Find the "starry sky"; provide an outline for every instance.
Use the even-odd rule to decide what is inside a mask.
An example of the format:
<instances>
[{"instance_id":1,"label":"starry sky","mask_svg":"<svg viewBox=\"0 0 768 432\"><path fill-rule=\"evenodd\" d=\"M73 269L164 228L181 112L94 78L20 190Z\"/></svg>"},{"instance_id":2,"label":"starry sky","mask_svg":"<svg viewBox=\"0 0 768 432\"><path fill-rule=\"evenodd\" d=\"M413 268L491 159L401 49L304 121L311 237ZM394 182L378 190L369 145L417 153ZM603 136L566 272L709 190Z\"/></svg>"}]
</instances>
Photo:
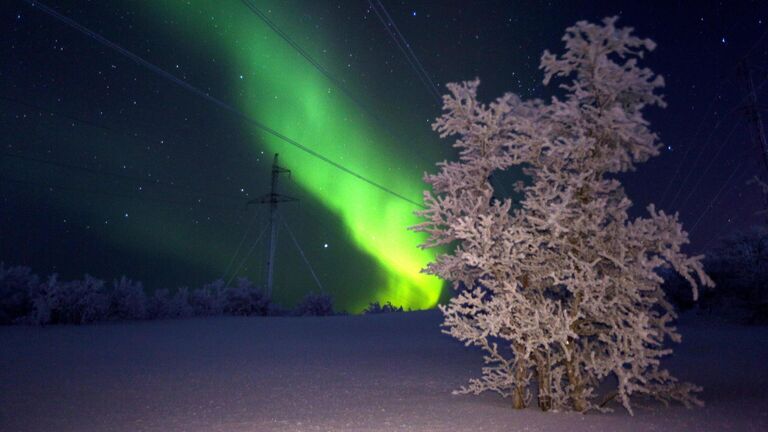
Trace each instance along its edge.
<instances>
[{"instance_id":1,"label":"starry sky","mask_svg":"<svg viewBox=\"0 0 768 432\"><path fill-rule=\"evenodd\" d=\"M440 281L417 272L435 253L416 249L420 236L407 231L424 187L420 176L438 161L454 157L449 141L441 141L429 127L439 112L438 97L447 82L481 77L481 98L489 100L508 90L527 98L552 96L557 89L542 87L538 63L542 50L560 51L563 29L581 19L596 21L611 14L659 44L645 63L665 77L668 108L647 113L664 144L662 155L622 177L638 216L649 202L679 215L692 236L691 252L707 252L724 235L764 222L764 200L756 187L745 184L753 176L767 177L765 161L752 135L744 70L736 65L746 57L759 104L765 108L768 48L768 5L764 2L641 2L525 1L310 1L171 0L49 1L44 4L174 77L171 81L20 0L0 4L0 261L28 265L41 274L57 272L67 279L90 273L108 280L123 274L143 281L148 288L197 286L217 278L249 277L261 284L265 272L268 207L246 204L269 191L272 154L280 152L280 165L292 171L279 177L280 192L299 201L281 204L274 294L277 301L289 305L308 292L332 293L338 307L356 312L373 300L417 308L432 307L446 292ZM493 179L502 196L517 175L509 172Z\"/></svg>"}]
</instances>

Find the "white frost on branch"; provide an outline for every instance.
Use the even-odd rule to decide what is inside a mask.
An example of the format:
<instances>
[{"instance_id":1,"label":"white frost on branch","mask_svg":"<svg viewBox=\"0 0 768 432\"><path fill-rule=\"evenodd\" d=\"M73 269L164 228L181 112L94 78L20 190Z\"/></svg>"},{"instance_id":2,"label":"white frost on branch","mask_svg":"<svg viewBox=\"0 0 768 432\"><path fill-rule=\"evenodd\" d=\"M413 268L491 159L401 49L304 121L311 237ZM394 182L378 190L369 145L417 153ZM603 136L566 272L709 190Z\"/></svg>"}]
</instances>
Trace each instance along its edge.
<instances>
[{"instance_id":1,"label":"white frost on branch","mask_svg":"<svg viewBox=\"0 0 768 432\"><path fill-rule=\"evenodd\" d=\"M483 348L486 364L481 375L459 391L471 394L489 390L512 397L515 408L526 407L535 391L541 409L577 410L604 409L605 401L614 397L631 413L630 396L641 395L697 406L693 385L680 383L660 366L660 359L672 351L664 346L664 340L681 341L672 323L676 314L662 291L657 269L669 266L686 278L696 295L698 285L714 285L701 266L702 256L690 257L680 250L689 240L676 215L669 215L649 205L647 218L630 219L627 212L632 203L613 174L628 171L659 153L660 143L642 114L645 106L665 106L657 92L664 80L637 63L655 44L632 35L631 28L616 28L616 17L605 19L601 25L579 22L565 31L565 53L559 56L545 51L541 60L545 84L558 78L566 98L526 101L510 93L488 104L477 101L478 80L448 85L451 94L444 96L444 113L432 127L443 137L455 136L460 161L438 163L439 173L424 176L433 189L424 193L427 209L418 213L425 221L412 229L429 234L422 248L447 247L424 271L452 282L459 293L443 307L445 332L467 344ZM519 166L528 179L514 187L523 197L514 207L511 199L495 200L490 175ZM598 387L609 377L616 378L616 391L609 396L598 396Z\"/></svg>"}]
</instances>

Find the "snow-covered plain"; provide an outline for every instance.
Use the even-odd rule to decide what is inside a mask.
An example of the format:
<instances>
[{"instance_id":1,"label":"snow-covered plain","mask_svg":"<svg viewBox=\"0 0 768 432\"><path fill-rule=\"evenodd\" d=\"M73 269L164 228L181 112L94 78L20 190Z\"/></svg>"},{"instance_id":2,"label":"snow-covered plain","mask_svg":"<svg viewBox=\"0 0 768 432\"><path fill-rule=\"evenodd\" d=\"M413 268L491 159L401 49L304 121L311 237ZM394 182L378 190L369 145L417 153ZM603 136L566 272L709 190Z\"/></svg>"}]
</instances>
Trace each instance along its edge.
<instances>
[{"instance_id":1,"label":"snow-covered plain","mask_svg":"<svg viewBox=\"0 0 768 432\"><path fill-rule=\"evenodd\" d=\"M239 318L228 317L44 327L0 327L0 431L372 431L406 430L418 431L768 431L768 328L724 324L694 316L684 318L680 326L684 341L668 364L677 377L703 385L706 408L689 410L679 406L666 407L653 402L640 402L633 418L619 407L611 414L540 413L536 408L512 411L509 401L493 394L452 396L451 391L479 373L481 355L439 332L440 313L431 311L368 316Z\"/></svg>"}]
</instances>

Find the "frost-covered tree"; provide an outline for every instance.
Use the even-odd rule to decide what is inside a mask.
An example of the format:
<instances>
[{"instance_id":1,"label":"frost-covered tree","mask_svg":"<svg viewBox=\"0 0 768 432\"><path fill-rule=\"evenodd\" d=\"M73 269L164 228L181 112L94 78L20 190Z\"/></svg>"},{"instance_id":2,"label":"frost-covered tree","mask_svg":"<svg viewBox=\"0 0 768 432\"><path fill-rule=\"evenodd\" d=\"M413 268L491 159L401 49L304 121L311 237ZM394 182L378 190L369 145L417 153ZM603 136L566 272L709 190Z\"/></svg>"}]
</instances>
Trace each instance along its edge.
<instances>
[{"instance_id":1,"label":"frost-covered tree","mask_svg":"<svg viewBox=\"0 0 768 432\"><path fill-rule=\"evenodd\" d=\"M422 248L447 247L425 271L452 282L459 293L442 308L445 332L469 345L483 348L486 362L481 375L459 391L471 394L489 390L511 397L514 408L526 407L535 389L540 409L577 410L604 409L604 402L614 397L631 413L630 396L646 394L666 402L674 399L688 405L700 403L692 393L697 387L679 382L660 366L660 358L671 353L664 340L681 341L672 322L677 315L665 299L657 269L668 267L685 277L696 295L698 284L713 284L702 268L701 257L691 257L680 251L689 238L676 217L648 206L648 217L630 219L627 212L631 204L615 174L636 169L636 165L658 154L660 144L643 115L645 106L665 106L656 90L664 85L661 77L637 64L646 51L654 49L654 42L634 36L631 28L617 28L615 16L598 25L581 21L566 30L564 54L544 53L541 59L545 85L558 78L565 97L526 101L510 93L487 105L476 100L477 81L448 85L451 94L444 96L444 113L432 127L443 137L458 136L453 146L460 150L459 161L438 163L439 173L424 176L433 189L424 193L427 209L418 213L426 221L413 228L429 235ZM523 198L513 206L512 199L496 199L489 179L493 172L520 167L526 178L515 186ZM615 391L606 395L598 394L598 387L615 384Z\"/></svg>"},{"instance_id":2,"label":"frost-covered tree","mask_svg":"<svg viewBox=\"0 0 768 432\"><path fill-rule=\"evenodd\" d=\"M394 305L389 301L382 305L377 301L371 303L363 310L363 314L383 314L388 313L403 312L404 310L402 306L399 307Z\"/></svg>"},{"instance_id":3,"label":"frost-covered tree","mask_svg":"<svg viewBox=\"0 0 768 432\"><path fill-rule=\"evenodd\" d=\"M17 266L12 266L6 267L4 263L0 261L0 325L5 324L10 324L22 321L29 314L32 309L32 304L30 298L30 292L34 290L40 284L39 277L33 273L29 267Z\"/></svg>"},{"instance_id":4,"label":"frost-covered tree","mask_svg":"<svg viewBox=\"0 0 768 432\"><path fill-rule=\"evenodd\" d=\"M31 289L29 296L32 304L32 309L25 321L32 324L84 324L105 320L109 313L110 303L109 293L105 290L105 282L86 274L82 280L75 280L61 283L55 273L45 282L39 284Z\"/></svg>"},{"instance_id":5,"label":"frost-covered tree","mask_svg":"<svg viewBox=\"0 0 768 432\"><path fill-rule=\"evenodd\" d=\"M711 313L716 313L722 317L756 324L768 322L768 228L761 226L734 233L722 239L720 243L707 258L707 267L709 273L718 286L717 290L705 296L703 308Z\"/></svg>"},{"instance_id":6,"label":"frost-covered tree","mask_svg":"<svg viewBox=\"0 0 768 432\"><path fill-rule=\"evenodd\" d=\"M118 280L114 280L111 296L109 319L122 320L144 319L147 315L147 298L142 283L137 281L133 281L125 276L123 276Z\"/></svg>"},{"instance_id":7,"label":"frost-covered tree","mask_svg":"<svg viewBox=\"0 0 768 432\"><path fill-rule=\"evenodd\" d=\"M195 313L195 309L190 303L190 295L188 287L179 287L173 295L168 301L168 304L166 308L167 316L173 318L184 318L193 316Z\"/></svg>"},{"instance_id":8,"label":"frost-covered tree","mask_svg":"<svg viewBox=\"0 0 768 432\"><path fill-rule=\"evenodd\" d=\"M274 312L274 307L270 299L265 292L253 284L248 278L237 278L236 285L227 287L224 293L224 300L225 304L224 313L231 315L254 316L264 316L269 315Z\"/></svg>"},{"instance_id":9,"label":"frost-covered tree","mask_svg":"<svg viewBox=\"0 0 768 432\"><path fill-rule=\"evenodd\" d=\"M297 305L294 310L294 314L298 316L330 316L335 315L333 307L333 300L331 296L327 294L323 294L309 293L303 297L301 301Z\"/></svg>"},{"instance_id":10,"label":"frost-covered tree","mask_svg":"<svg viewBox=\"0 0 768 432\"><path fill-rule=\"evenodd\" d=\"M225 283L222 279L218 279L197 289L192 292L189 297L190 304L193 309L193 314L197 316L206 316L221 315L224 310L224 293Z\"/></svg>"},{"instance_id":11,"label":"frost-covered tree","mask_svg":"<svg viewBox=\"0 0 768 432\"><path fill-rule=\"evenodd\" d=\"M169 306L171 299L170 291L166 288L162 288L154 291L151 295L147 297L147 317L151 319L163 319L169 317Z\"/></svg>"}]
</instances>

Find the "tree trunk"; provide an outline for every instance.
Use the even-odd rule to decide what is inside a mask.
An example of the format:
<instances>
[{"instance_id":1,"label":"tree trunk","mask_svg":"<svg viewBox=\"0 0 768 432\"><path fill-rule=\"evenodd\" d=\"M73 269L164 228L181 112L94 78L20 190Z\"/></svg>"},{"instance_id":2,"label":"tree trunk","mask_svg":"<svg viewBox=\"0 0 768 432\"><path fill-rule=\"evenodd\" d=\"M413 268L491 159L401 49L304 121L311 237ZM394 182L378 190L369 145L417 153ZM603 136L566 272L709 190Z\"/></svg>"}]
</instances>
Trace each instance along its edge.
<instances>
[{"instance_id":1,"label":"tree trunk","mask_svg":"<svg viewBox=\"0 0 768 432\"><path fill-rule=\"evenodd\" d=\"M512 397L512 404L514 409L522 409L526 407L525 402L525 389L520 386L516 386L513 392Z\"/></svg>"},{"instance_id":2,"label":"tree trunk","mask_svg":"<svg viewBox=\"0 0 768 432\"><path fill-rule=\"evenodd\" d=\"M541 350L536 352L537 373L538 381L538 405L541 410L546 412L552 409L551 384L551 380L549 355Z\"/></svg>"},{"instance_id":3,"label":"tree trunk","mask_svg":"<svg viewBox=\"0 0 768 432\"><path fill-rule=\"evenodd\" d=\"M523 349L516 346L515 349L515 387L512 393L512 404L514 409L522 409L526 407L526 390L528 385L527 376L527 364Z\"/></svg>"},{"instance_id":4,"label":"tree trunk","mask_svg":"<svg viewBox=\"0 0 768 432\"><path fill-rule=\"evenodd\" d=\"M584 392L584 387L578 369L577 361L574 354L570 353L570 359L566 361L566 371L568 380L571 385L571 398L574 410L581 413L587 409L587 404L583 394Z\"/></svg>"}]
</instances>

